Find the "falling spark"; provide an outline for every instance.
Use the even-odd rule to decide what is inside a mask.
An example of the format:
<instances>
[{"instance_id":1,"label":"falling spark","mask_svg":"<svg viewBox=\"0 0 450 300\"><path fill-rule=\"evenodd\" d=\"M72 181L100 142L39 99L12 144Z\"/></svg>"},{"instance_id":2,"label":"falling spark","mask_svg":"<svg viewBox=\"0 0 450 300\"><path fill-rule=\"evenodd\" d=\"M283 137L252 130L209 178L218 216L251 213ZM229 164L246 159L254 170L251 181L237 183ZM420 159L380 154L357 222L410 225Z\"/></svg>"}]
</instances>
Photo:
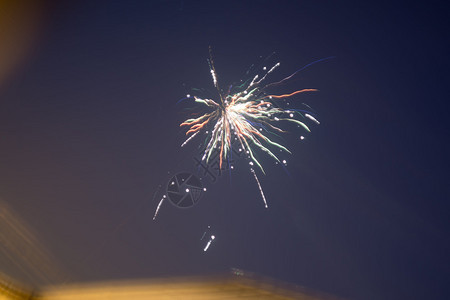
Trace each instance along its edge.
<instances>
[{"instance_id":1,"label":"falling spark","mask_svg":"<svg viewBox=\"0 0 450 300\"><path fill-rule=\"evenodd\" d=\"M210 246L212 242L215 238L214 234L213 236L212 234L211 236L205 247L203 251L206 252Z\"/></svg>"},{"instance_id":2,"label":"falling spark","mask_svg":"<svg viewBox=\"0 0 450 300\"><path fill-rule=\"evenodd\" d=\"M305 117L309 118L310 119L316 123L316 124L320 124L320 122L315 118L311 115L306 113L305 112Z\"/></svg>"},{"instance_id":3,"label":"falling spark","mask_svg":"<svg viewBox=\"0 0 450 300\"><path fill-rule=\"evenodd\" d=\"M252 169L254 168L250 168L251 171L254 176L254 177L256 181L261 194L261 196L264 202L265 206L265 208L269 208L268 207L265 196L264 194L261 186L257 176L254 170Z\"/></svg>"},{"instance_id":4,"label":"falling spark","mask_svg":"<svg viewBox=\"0 0 450 300\"><path fill-rule=\"evenodd\" d=\"M155 220L158 213L163 202L166 198L166 195L163 195L163 196L159 203L157 207L154 215L153 220Z\"/></svg>"},{"instance_id":5,"label":"falling spark","mask_svg":"<svg viewBox=\"0 0 450 300\"><path fill-rule=\"evenodd\" d=\"M180 146L183 147L192 139L199 133L198 131L196 132L187 139L186 138L185 142Z\"/></svg>"}]
</instances>

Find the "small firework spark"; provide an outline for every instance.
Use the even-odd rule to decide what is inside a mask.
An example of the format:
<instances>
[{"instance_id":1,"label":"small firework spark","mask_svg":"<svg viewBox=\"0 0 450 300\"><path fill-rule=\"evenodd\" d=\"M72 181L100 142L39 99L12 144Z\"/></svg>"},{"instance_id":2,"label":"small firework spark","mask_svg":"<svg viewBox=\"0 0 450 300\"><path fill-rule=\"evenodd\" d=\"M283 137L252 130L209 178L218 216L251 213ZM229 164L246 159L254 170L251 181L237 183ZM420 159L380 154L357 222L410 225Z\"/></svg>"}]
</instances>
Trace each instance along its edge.
<instances>
[{"instance_id":1,"label":"small firework spark","mask_svg":"<svg viewBox=\"0 0 450 300\"><path fill-rule=\"evenodd\" d=\"M198 117L189 119L180 124L181 127L187 127L187 139L181 146L185 145L202 131L206 134L206 148L202 156L202 160L208 163L214 151L218 151L219 167L222 168L222 164L230 158L234 141L239 143L239 151L244 151L248 156L251 171L258 185L266 208L267 204L264 194L257 176L252 166L256 165L261 172L265 174L261 162L256 158L255 151L260 150L270 156L278 163L286 165L285 160L281 161L276 154L274 150L287 153L291 153L285 146L272 139L273 134L286 132L282 129L283 123L293 123L310 133L310 128L303 122L309 119L319 124L318 120L313 116L312 112L294 109L284 109L279 103L301 93L318 91L314 89L302 89L279 95L267 93L268 88L284 83L296 74L311 64L304 67L280 81L266 84L265 80L273 71L279 67L281 63L277 63L270 68L263 67L264 73L261 77L257 75L235 88L231 86L226 93L221 91L210 48L210 57L208 61L214 85L218 93L219 100L205 99L195 96L188 95L188 98L194 98L196 103L204 105L209 111ZM313 63L325 60L323 59Z\"/></svg>"}]
</instances>

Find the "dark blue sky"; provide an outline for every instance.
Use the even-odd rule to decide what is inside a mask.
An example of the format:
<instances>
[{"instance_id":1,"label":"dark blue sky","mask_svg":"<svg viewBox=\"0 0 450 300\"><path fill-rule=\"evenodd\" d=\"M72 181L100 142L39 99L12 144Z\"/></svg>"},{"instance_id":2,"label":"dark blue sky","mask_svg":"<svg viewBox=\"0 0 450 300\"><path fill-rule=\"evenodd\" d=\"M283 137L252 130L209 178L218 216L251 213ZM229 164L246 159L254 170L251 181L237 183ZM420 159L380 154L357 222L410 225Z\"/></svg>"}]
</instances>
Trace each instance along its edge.
<instances>
[{"instance_id":1,"label":"dark blue sky","mask_svg":"<svg viewBox=\"0 0 450 300\"><path fill-rule=\"evenodd\" d=\"M449 264L449 213L447 107L449 94L448 19L443 8L431 4L369 3L352 1L118 1L78 1L71 4L50 5L44 28L30 55L0 88L0 197L34 228L68 277L67 282L205 274L225 272L232 266L353 299L444 299L448 292ZM288 160L289 176L267 158L268 174L260 177L270 207L265 211L254 180L244 163L234 174L208 186L208 192L195 207L183 211L165 204L156 222L151 221L158 200L151 201L154 191L170 177L167 173L190 169L193 152L179 147L184 137L178 126L185 116L176 102L194 87L213 89L207 64L208 46L212 46L219 78L225 85L240 79L250 65L273 52L281 64L277 76L288 75L302 66L320 58L335 56L333 60L314 65L299 74L293 86L300 88L318 88L321 92L300 99L316 109L321 122L303 142L293 133L285 138L293 154ZM199 239L207 225L212 226L217 239L206 254ZM22 277L19 271L2 267L4 273Z\"/></svg>"}]
</instances>

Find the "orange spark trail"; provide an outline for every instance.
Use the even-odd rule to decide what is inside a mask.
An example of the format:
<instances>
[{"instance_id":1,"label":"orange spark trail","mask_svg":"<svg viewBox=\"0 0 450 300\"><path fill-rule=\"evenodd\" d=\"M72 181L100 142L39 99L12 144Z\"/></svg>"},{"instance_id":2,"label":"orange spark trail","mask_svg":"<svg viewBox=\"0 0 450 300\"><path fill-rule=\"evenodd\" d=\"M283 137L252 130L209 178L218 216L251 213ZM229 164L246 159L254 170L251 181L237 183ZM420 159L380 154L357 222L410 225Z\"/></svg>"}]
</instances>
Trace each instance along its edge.
<instances>
[{"instance_id":1,"label":"orange spark trail","mask_svg":"<svg viewBox=\"0 0 450 300\"><path fill-rule=\"evenodd\" d=\"M269 97L276 98L283 98L290 97L294 95L299 93L306 92L319 91L316 89L303 89L294 92L290 94L278 95L268 95L263 98L271 98Z\"/></svg>"}]
</instances>

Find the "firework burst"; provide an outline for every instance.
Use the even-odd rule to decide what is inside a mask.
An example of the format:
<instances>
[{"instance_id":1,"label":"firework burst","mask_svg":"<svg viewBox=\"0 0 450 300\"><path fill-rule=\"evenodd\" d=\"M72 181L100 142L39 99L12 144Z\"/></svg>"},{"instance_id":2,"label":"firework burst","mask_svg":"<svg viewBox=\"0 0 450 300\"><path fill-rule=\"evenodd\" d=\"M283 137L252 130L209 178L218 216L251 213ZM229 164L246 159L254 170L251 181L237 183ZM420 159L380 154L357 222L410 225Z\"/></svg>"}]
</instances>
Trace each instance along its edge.
<instances>
[{"instance_id":1,"label":"firework burst","mask_svg":"<svg viewBox=\"0 0 450 300\"><path fill-rule=\"evenodd\" d=\"M197 117L188 119L179 125L187 128L186 134L188 137L182 145L183 146L203 131L207 134L206 147L202 156L202 160L208 163L215 150L219 152L219 165L221 169L223 162L227 160L231 154L233 143L238 142L240 149L247 154L251 165L255 165L265 174L261 162L256 158L255 151L260 150L281 164L280 159L274 153L276 149L286 152L291 153L284 145L274 141L271 137L273 133L283 133L283 123L293 123L309 132L309 128L304 122L307 118L319 123L311 112L283 108L279 103L291 97L307 92L318 91L314 89L302 89L279 95L271 94L266 92L268 88L284 83L297 73L312 64L306 66L280 81L266 84L266 79L273 71L279 67L281 63L277 63L269 69L263 67L264 73L261 77L257 75L250 80L233 89L231 85L226 94L220 89L215 68L210 49L210 57L208 61L214 85L218 93L219 100L205 99L195 96L188 98L194 98L195 102L206 107L209 111ZM251 167L251 171L257 182L266 207L265 197L255 172Z\"/></svg>"}]
</instances>

